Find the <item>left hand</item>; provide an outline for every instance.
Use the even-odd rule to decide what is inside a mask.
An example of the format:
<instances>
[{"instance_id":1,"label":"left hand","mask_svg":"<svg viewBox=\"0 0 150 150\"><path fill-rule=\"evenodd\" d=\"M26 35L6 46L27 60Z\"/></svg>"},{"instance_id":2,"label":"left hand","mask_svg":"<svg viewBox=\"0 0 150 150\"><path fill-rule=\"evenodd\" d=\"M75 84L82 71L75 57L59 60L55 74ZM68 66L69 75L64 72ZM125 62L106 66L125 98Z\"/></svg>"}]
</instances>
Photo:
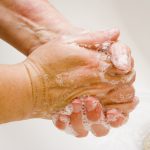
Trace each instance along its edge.
<instances>
[{"instance_id":1,"label":"left hand","mask_svg":"<svg viewBox=\"0 0 150 150\"><path fill-rule=\"evenodd\" d=\"M76 36L80 36L81 38L86 35L87 35L89 40L92 42L92 38L91 37L96 33L88 32L82 28L77 27L73 25L58 11L47 1L49 0L21 0L23 1L17 0L3 0L1 1L0 2L0 18L1 22L0 27L0 38L1 38L16 48L27 56L39 47L56 38L64 36L66 37L71 36L71 37ZM98 41L102 43L103 42L109 40L116 41L119 35L119 31L106 30L107 31L98 31L97 33Z\"/></svg>"},{"instance_id":2,"label":"left hand","mask_svg":"<svg viewBox=\"0 0 150 150\"><path fill-rule=\"evenodd\" d=\"M118 127L124 124L128 119L129 113L134 109L138 102L138 100L135 96L134 89L132 85L134 78L131 81L122 85L116 84L115 88L107 93L104 97L99 100L97 98L89 96L81 97L76 98L73 102L57 113L53 115L53 121L56 127L62 130L68 131L78 137L83 137L87 135L89 130L96 136L104 136L109 132L110 126L114 127ZM115 78L114 82L115 81L121 82L121 76L125 76L131 73L134 65L133 60L130 53L130 49L125 45L117 42L111 45L109 49L111 53L111 60L114 66L110 71L110 77ZM78 41L79 43L84 42L81 45L91 50L97 50L94 44L94 40L91 42L83 36L81 42L79 37ZM100 45L99 49L101 52L102 48ZM106 90L104 86L101 90ZM127 58L128 59L123 61L121 60ZM70 112L68 108L72 110Z\"/></svg>"},{"instance_id":3,"label":"left hand","mask_svg":"<svg viewBox=\"0 0 150 150\"><path fill-rule=\"evenodd\" d=\"M79 37L75 41L79 46L89 48L87 49L95 50L98 48L93 45L98 43L99 45L98 49L100 49L103 43L110 41L117 41L119 35L118 31L114 32L110 31L102 31L94 33L83 33L84 30L73 26L58 12L53 8L51 8L47 0L27 0L22 3L18 0L13 1L14 4L10 4L12 1L6 0L8 1L1 1L0 3L4 6L3 12L2 10L0 15L7 14L7 19L11 21L11 26L8 25L7 28L1 37L7 41L27 55L28 55L42 45L46 43L50 40L59 36L67 38L73 38ZM133 109L136 104L134 101L130 103L122 104L117 104L119 100L123 100L119 98L118 91L124 94L120 97L125 97L126 93L134 95L134 91L131 86L127 86L123 92L120 90L125 88L123 87L119 88L106 97L103 102L105 104L98 104L99 106L104 105L110 109L118 108L121 112L125 112L126 116L128 116L128 112ZM119 48L114 48L118 51L112 51L114 56L112 60L115 67L115 69L111 70L110 74L113 74L115 70L115 72L123 75L131 71L133 66L130 68L121 68L116 62L117 55ZM52 20L50 14L55 14L60 17L56 18L54 15ZM111 122L109 123L113 126L119 126L117 125ZM96 112L91 115L94 116L98 116ZM116 112L111 110L108 114ZM96 101L92 97L90 101ZM133 62L131 57L129 61ZM28 11L32 8L32 12ZM3 22L0 26L4 27L3 26ZM98 130L99 133L103 130ZM99 110L103 110L100 107ZM57 22L59 19L59 23ZM4 33L8 33L4 35ZM120 58L120 52L119 56Z\"/></svg>"}]
</instances>

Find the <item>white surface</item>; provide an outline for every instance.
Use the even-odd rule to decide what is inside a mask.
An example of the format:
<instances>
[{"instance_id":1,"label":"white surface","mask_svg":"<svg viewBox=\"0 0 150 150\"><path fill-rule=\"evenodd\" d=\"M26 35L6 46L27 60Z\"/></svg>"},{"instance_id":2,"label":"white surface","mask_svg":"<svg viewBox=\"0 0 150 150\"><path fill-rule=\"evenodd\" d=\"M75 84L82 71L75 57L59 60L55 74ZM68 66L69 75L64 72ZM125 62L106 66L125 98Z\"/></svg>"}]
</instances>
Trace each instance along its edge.
<instances>
[{"instance_id":1,"label":"white surface","mask_svg":"<svg viewBox=\"0 0 150 150\"><path fill-rule=\"evenodd\" d=\"M150 1L146 0L118 0L120 1L114 0L70 0L66 1L54 0L50 1L66 16L76 25L92 29L102 29L114 27L119 27L122 33L121 40L126 43L131 47L135 61L137 73L137 80L135 85L139 95L150 91L150 67L149 69L150 61L150 53L149 49L150 37L149 39L150 31ZM46 120L31 120L6 124L0 126L0 150L65 150L69 149L74 150L84 150L82 149L91 150L136 150L141 149L140 144L142 140L142 135L150 129L150 108L150 98L141 96L141 101L137 109L132 114L128 124L118 129L112 130L110 134L103 138L96 138L90 135L86 138L82 139L78 139L63 133L54 128L50 121ZM0 40L0 63L16 63L22 61L25 57L7 44Z\"/></svg>"}]
</instances>

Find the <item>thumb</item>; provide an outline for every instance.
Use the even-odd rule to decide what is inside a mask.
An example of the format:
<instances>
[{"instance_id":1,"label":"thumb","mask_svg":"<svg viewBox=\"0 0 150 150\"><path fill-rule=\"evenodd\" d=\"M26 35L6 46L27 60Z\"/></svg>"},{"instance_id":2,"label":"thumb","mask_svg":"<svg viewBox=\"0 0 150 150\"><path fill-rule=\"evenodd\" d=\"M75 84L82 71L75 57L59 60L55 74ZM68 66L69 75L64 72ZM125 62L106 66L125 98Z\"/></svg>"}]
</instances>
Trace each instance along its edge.
<instances>
[{"instance_id":1,"label":"thumb","mask_svg":"<svg viewBox=\"0 0 150 150\"><path fill-rule=\"evenodd\" d=\"M108 42L113 43L111 42L117 41L118 38L120 34L119 30L114 28L114 29L107 30L103 31L92 32L88 32L80 34L75 40L74 38L74 42L78 44L80 46L86 48L95 50L99 50L102 49L103 44L104 42Z\"/></svg>"}]
</instances>

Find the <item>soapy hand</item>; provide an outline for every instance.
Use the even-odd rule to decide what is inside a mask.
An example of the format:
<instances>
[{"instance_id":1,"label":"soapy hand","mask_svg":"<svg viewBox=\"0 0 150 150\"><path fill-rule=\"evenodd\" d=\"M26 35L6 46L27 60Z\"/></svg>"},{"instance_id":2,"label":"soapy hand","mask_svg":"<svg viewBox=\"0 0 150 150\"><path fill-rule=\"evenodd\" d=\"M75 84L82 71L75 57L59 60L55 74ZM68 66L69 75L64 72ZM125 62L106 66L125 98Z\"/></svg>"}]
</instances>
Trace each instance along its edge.
<instances>
[{"instance_id":1,"label":"soapy hand","mask_svg":"<svg viewBox=\"0 0 150 150\"><path fill-rule=\"evenodd\" d=\"M77 98L70 104L60 111L54 114L52 118L54 123L56 127L68 133L68 132L78 137L83 137L87 135L90 130L95 136L102 136L106 135L109 131L111 127L118 127L124 124L128 119L129 113L134 109L138 102L138 100L134 94L134 89L132 85L135 77L135 74L133 70L134 63L131 54L130 49L125 45L119 42L109 41L102 43L100 43L97 37L91 38L91 36L86 36L86 39L84 36L75 40L81 47L85 47L91 50L97 51L101 54L99 59L104 59L105 55L107 56L107 63L111 63L111 68L108 64L107 72L100 70L101 88L99 89L99 93L96 97L92 96L85 95ZM106 88L111 87L109 90ZM99 100L97 97L99 94Z\"/></svg>"},{"instance_id":2,"label":"soapy hand","mask_svg":"<svg viewBox=\"0 0 150 150\"><path fill-rule=\"evenodd\" d=\"M3 4L2 10L3 14L9 14L6 20L2 21L1 27L3 30L1 37L12 45L21 50L24 54L28 55L30 54L29 58L25 61L25 65L31 77L33 88L33 94L35 102L33 116L34 117L50 118L51 115L55 124L59 129L72 130L70 131L79 137L87 136L88 131L92 131L96 136L101 136L108 133L110 126L116 127L122 124L127 120L129 112L133 110L137 103L137 99L134 95L134 90L132 86L135 76L133 69L133 60L131 56L130 49L125 45L116 41L120 32L112 30L91 33L79 28L74 27L62 16L53 8L51 8L47 0L44 1L40 0L30 0L22 2L17 0L13 1L2 1L1 4ZM4 26L7 20L11 20L11 25Z\"/></svg>"},{"instance_id":3,"label":"soapy hand","mask_svg":"<svg viewBox=\"0 0 150 150\"><path fill-rule=\"evenodd\" d=\"M68 102L72 100L72 98L85 94L90 93L90 91L95 95L98 90L99 86L101 87L99 73L100 71L105 69L105 60L101 59L100 56L101 54L94 51L89 50L79 46L77 43L66 39L62 37L48 43L42 46L35 51L29 55L28 59L25 61L25 65L29 73L30 77L33 81L32 80L34 99L38 98L40 102L37 103L44 103L44 99L46 99L46 104L51 106L52 110L49 109L50 112L52 112L57 108L65 106ZM112 32L107 32L106 31L107 35L99 34L96 39L103 39L103 42L107 40L111 40L112 35L114 38L117 34L112 34ZM106 39L104 41L103 35ZM109 85L107 89L110 89ZM103 43L100 41L101 45ZM51 102L50 104L49 99ZM86 39L86 34L85 37Z\"/></svg>"}]
</instances>

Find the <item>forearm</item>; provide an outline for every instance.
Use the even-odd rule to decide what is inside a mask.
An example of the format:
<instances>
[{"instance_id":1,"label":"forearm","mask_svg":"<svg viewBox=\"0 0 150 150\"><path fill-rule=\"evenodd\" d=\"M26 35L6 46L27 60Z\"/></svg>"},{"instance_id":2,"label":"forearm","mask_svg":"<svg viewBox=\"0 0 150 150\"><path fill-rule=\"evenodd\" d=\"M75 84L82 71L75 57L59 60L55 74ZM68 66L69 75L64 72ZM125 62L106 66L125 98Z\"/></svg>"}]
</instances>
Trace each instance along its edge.
<instances>
[{"instance_id":1,"label":"forearm","mask_svg":"<svg viewBox=\"0 0 150 150\"><path fill-rule=\"evenodd\" d=\"M34 32L35 24L34 24L27 19L1 5L0 6L0 23L1 21L0 28L0 37L7 42L19 50L26 55L27 55L31 48L32 48L39 43L40 43L40 39L37 38L35 33Z\"/></svg>"},{"instance_id":2,"label":"forearm","mask_svg":"<svg viewBox=\"0 0 150 150\"><path fill-rule=\"evenodd\" d=\"M61 13L48 2L48 0L12 0L2 0L0 3L2 4L9 9L15 12L16 12L22 16L23 16L36 23L43 26L43 25L49 29L54 32L62 32L62 29L70 24Z\"/></svg>"},{"instance_id":3,"label":"forearm","mask_svg":"<svg viewBox=\"0 0 150 150\"><path fill-rule=\"evenodd\" d=\"M32 97L32 90L29 78L25 68L22 63L17 65L0 65L0 123L4 123L17 120L21 120L30 118L33 106Z\"/></svg>"},{"instance_id":4,"label":"forearm","mask_svg":"<svg viewBox=\"0 0 150 150\"><path fill-rule=\"evenodd\" d=\"M65 30L69 30L71 27L70 23L52 6L45 1L27 0L23 1L15 0L16 1L8 0L2 0L0 3L0 22L1 20L0 29L0 37L18 49L25 54L28 55L30 51L31 51L40 45L48 41L55 36L55 34L59 33L66 32Z\"/></svg>"}]
</instances>

